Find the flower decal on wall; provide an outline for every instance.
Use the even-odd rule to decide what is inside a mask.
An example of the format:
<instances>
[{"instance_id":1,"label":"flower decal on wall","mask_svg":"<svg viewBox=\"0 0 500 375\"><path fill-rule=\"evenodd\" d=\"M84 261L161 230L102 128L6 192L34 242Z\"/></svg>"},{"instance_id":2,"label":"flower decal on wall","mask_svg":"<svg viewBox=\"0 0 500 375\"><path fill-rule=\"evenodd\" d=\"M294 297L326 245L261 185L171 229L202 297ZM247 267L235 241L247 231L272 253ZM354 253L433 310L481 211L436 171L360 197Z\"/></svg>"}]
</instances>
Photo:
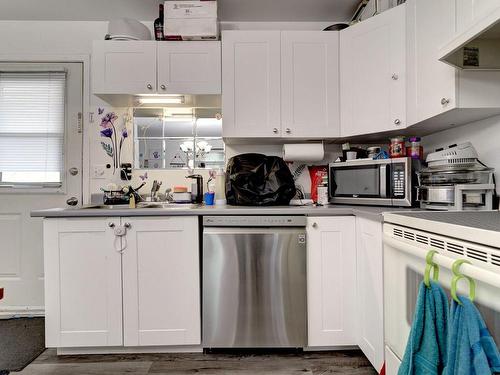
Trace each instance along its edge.
<instances>
[{"instance_id":1,"label":"flower decal on wall","mask_svg":"<svg viewBox=\"0 0 500 375\"><path fill-rule=\"evenodd\" d=\"M101 119L100 128L100 136L106 139L105 141L101 141L101 145L106 154L113 159L113 166L115 172L121 165L121 152L125 139L128 138L128 131L124 123L119 133L117 131L117 127L116 123L119 118L114 112L107 112ZM104 109L100 108L99 107L98 112L101 116L104 112Z\"/></svg>"}]
</instances>

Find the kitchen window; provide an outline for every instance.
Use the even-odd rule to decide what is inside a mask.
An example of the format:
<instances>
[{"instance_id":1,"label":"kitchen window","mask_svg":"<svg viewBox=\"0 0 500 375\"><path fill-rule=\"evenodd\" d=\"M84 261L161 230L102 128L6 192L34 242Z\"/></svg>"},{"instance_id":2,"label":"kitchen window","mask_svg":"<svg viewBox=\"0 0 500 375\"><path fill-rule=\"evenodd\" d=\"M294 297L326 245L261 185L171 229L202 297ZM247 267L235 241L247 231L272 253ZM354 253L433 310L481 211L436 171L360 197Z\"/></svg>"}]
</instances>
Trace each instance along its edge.
<instances>
[{"instance_id":1,"label":"kitchen window","mask_svg":"<svg viewBox=\"0 0 500 375\"><path fill-rule=\"evenodd\" d=\"M64 143L66 88L66 71L0 71L0 186L15 187L58 188L62 187L62 175L64 160Z\"/></svg>"},{"instance_id":2,"label":"kitchen window","mask_svg":"<svg viewBox=\"0 0 500 375\"><path fill-rule=\"evenodd\" d=\"M223 168L225 161L225 148L222 136L222 121L216 109L170 108L135 108L134 113L134 168L139 169L210 169Z\"/></svg>"}]
</instances>

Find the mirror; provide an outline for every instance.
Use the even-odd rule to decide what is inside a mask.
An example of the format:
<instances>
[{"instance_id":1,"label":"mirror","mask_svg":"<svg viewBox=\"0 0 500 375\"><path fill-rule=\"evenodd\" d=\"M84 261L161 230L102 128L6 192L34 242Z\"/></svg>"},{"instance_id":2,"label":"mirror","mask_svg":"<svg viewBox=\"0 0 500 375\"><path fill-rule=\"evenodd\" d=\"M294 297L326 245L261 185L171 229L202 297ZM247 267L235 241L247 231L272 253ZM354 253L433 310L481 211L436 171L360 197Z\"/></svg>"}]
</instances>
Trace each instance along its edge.
<instances>
[{"instance_id":1,"label":"mirror","mask_svg":"<svg viewBox=\"0 0 500 375\"><path fill-rule=\"evenodd\" d=\"M166 170L181 169L215 169L224 167L225 159L225 148L222 136L222 121L220 117L220 110L215 109L181 108L135 108L134 112L134 169L162 169Z\"/></svg>"}]
</instances>

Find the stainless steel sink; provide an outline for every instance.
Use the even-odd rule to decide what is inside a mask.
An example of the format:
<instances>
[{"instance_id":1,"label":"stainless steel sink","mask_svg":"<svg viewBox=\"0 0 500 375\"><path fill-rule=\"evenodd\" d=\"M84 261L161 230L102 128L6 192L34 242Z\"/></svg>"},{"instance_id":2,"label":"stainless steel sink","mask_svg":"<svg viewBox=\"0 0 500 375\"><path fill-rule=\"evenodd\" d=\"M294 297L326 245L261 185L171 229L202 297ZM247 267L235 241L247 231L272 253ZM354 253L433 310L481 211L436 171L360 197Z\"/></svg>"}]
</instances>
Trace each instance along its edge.
<instances>
[{"instance_id":1,"label":"stainless steel sink","mask_svg":"<svg viewBox=\"0 0 500 375\"><path fill-rule=\"evenodd\" d=\"M163 202L141 202L137 204L136 209L191 209L200 207L200 205L196 204L173 203ZM128 205L107 205L101 204L103 205L90 205L84 206L80 209L92 209L115 210L123 210L130 209Z\"/></svg>"}]
</instances>

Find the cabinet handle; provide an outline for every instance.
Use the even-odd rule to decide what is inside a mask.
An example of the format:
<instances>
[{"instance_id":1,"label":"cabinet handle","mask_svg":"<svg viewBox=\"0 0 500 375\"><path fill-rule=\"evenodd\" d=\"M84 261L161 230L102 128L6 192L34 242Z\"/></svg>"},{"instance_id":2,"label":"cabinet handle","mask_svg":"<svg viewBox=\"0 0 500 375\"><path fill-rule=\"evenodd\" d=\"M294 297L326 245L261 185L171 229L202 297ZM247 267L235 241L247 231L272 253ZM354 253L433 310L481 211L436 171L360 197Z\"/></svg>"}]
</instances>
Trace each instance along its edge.
<instances>
[{"instance_id":1,"label":"cabinet handle","mask_svg":"<svg viewBox=\"0 0 500 375\"><path fill-rule=\"evenodd\" d=\"M166 85L162 85L159 87L163 90L166 90Z\"/></svg>"},{"instance_id":2,"label":"cabinet handle","mask_svg":"<svg viewBox=\"0 0 500 375\"><path fill-rule=\"evenodd\" d=\"M397 79L398 81L399 77L395 72L392 76L392 79L396 81Z\"/></svg>"},{"instance_id":3,"label":"cabinet handle","mask_svg":"<svg viewBox=\"0 0 500 375\"><path fill-rule=\"evenodd\" d=\"M288 134L291 134L291 129L290 128L286 128L286 131L284 131Z\"/></svg>"},{"instance_id":4,"label":"cabinet handle","mask_svg":"<svg viewBox=\"0 0 500 375\"><path fill-rule=\"evenodd\" d=\"M147 88L150 90L152 90L153 86L151 84L147 84Z\"/></svg>"},{"instance_id":5,"label":"cabinet handle","mask_svg":"<svg viewBox=\"0 0 500 375\"><path fill-rule=\"evenodd\" d=\"M273 133L276 134L278 133L278 129L277 128L273 128Z\"/></svg>"},{"instance_id":6,"label":"cabinet handle","mask_svg":"<svg viewBox=\"0 0 500 375\"><path fill-rule=\"evenodd\" d=\"M317 227L318 229L318 225L315 221L312 225L312 227L316 229Z\"/></svg>"},{"instance_id":7,"label":"cabinet handle","mask_svg":"<svg viewBox=\"0 0 500 375\"><path fill-rule=\"evenodd\" d=\"M115 226L115 224L111 222L109 222L108 225L109 228L114 228Z\"/></svg>"},{"instance_id":8,"label":"cabinet handle","mask_svg":"<svg viewBox=\"0 0 500 375\"><path fill-rule=\"evenodd\" d=\"M124 226L125 228L130 229L131 228L131 224L129 223L125 223Z\"/></svg>"},{"instance_id":9,"label":"cabinet handle","mask_svg":"<svg viewBox=\"0 0 500 375\"><path fill-rule=\"evenodd\" d=\"M441 101L441 105L445 106L446 105L450 103L450 99L444 98L442 98Z\"/></svg>"},{"instance_id":10,"label":"cabinet handle","mask_svg":"<svg viewBox=\"0 0 500 375\"><path fill-rule=\"evenodd\" d=\"M400 125L401 124L401 120L399 119L395 119L394 122L395 125Z\"/></svg>"}]
</instances>

